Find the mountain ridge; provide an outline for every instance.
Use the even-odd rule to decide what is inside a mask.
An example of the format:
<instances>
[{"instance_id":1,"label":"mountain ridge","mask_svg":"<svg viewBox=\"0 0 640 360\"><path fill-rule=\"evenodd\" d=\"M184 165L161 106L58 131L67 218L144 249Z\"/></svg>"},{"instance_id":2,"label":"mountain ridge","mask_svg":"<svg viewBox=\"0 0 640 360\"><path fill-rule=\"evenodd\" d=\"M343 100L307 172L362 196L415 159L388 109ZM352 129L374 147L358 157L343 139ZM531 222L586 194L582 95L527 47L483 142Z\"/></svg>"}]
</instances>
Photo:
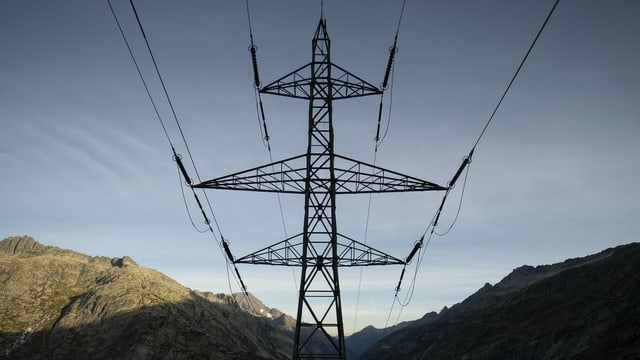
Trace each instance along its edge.
<instances>
[{"instance_id":1,"label":"mountain ridge","mask_svg":"<svg viewBox=\"0 0 640 360\"><path fill-rule=\"evenodd\" d=\"M632 243L605 250L587 257L570 259L558 264L519 267L495 285L487 284L463 301L438 314L431 321L422 323L413 322L383 338L364 352L361 359L466 359L516 359L520 360L575 359L640 359L640 243Z\"/></svg>"},{"instance_id":2,"label":"mountain ridge","mask_svg":"<svg viewBox=\"0 0 640 360\"><path fill-rule=\"evenodd\" d=\"M292 345L290 334L274 325L267 318L250 315L228 299L216 303L185 287L158 271L142 267L126 256L119 258L93 257L73 251L42 245L29 236L7 238L0 242L0 319L0 359L66 359L70 358L103 359L115 358L130 359L287 359Z\"/></svg>"}]
</instances>

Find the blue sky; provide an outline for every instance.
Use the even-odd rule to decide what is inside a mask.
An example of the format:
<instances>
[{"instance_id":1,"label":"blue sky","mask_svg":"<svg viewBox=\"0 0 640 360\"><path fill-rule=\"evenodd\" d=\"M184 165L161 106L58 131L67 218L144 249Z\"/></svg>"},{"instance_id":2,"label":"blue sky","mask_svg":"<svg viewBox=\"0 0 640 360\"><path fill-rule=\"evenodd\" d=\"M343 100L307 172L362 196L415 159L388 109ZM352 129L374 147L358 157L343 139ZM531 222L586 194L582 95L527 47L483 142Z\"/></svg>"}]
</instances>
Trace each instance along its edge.
<instances>
[{"instance_id":1,"label":"blue sky","mask_svg":"<svg viewBox=\"0 0 640 360\"><path fill-rule=\"evenodd\" d=\"M185 211L178 173L167 142L105 1L5 1L0 4L0 199L0 237L29 234L41 242L94 255L131 256L142 265L158 269L190 287L215 292L229 292L224 258L210 234L200 234L192 228ZM637 156L640 152L640 42L640 2L630 0L596 1L562 0L477 149L469 173L462 209L456 227L445 237L433 237L419 269L413 299L399 316L396 304L390 322L413 319L464 299L486 282L495 283L517 266L552 263L638 240L637 220L640 210ZM554 1L441 1L408 1L400 30L389 132L377 155L378 165L443 184L449 180L476 139ZM262 144L255 109L246 14L243 1L140 1L135 2L201 176L207 179L267 163L270 156ZM374 84L381 83L402 1L325 1L325 9L334 62ZM263 83L277 78L310 61L311 39L320 15L319 1L250 1L254 36ZM276 195L213 191L208 193L224 236L230 240L234 255L241 256L285 238ZM374 195L366 242L403 259L424 230L439 204L441 194ZM365 268L362 279L357 321L354 316L360 271L346 268L341 274L346 332L371 324L381 328L386 323L401 267ZM378 99L373 97L335 103L336 152L372 163ZM301 100L263 96L275 160L305 152L307 104ZM269 306L294 314L297 301L295 277L290 268L238 266L248 288ZM179 152L187 154L161 93L126 1L112 0ZM338 226L347 236L364 239L368 195L338 197ZM303 200L300 196L282 196L287 234L301 232ZM440 224L443 231L454 218L462 186L452 191ZM193 202L188 197L190 210L197 215ZM401 298L410 284L406 277Z\"/></svg>"}]
</instances>

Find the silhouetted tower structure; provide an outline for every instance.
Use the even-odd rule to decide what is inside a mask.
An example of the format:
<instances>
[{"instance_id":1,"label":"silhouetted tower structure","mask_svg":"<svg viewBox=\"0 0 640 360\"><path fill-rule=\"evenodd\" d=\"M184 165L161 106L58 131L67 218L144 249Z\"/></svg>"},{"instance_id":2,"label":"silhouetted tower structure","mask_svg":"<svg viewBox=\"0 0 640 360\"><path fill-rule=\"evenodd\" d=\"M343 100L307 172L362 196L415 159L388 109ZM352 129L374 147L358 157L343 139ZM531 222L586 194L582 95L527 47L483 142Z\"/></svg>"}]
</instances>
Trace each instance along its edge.
<instances>
[{"instance_id":1,"label":"silhouetted tower structure","mask_svg":"<svg viewBox=\"0 0 640 360\"><path fill-rule=\"evenodd\" d=\"M309 100L308 141L306 153L301 155L200 183L193 187L203 188L305 194L304 225L301 233L245 256L235 259L233 263L291 266L301 266L301 272L293 354L293 359L346 359L339 274L339 267L404 264L404 261L373 248L339 233L336 218L336 197L340 194L447 190L442 186L345 157L334 153L334 137L332 101L381 94L381 90L331 62L329 38L325 19L321 17L312 41L312 61L260 89L260 93Z\"/></svg>"}]
</instances>

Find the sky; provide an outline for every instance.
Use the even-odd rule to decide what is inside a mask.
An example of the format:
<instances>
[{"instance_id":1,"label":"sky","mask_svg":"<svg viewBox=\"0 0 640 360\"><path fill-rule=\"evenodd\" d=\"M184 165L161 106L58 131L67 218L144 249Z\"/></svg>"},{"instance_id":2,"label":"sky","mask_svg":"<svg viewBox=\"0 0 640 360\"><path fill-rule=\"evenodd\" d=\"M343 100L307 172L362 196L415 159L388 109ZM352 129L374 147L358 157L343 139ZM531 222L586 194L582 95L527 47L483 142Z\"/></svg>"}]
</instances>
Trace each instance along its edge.
<instances>
[{"instance_id":1,"label":"sky","mask_svg":"<svg viewBox=\"0 0 640 360\"><path fill-rule=\"evenodd\" d=\"M549 264L597 252L613 246L638 241L640 125L640 21L639 0L562 0L476 149L465 186L461 180L449 196L437 232L444 232L454 219L464 190L458 221L446 236L434 236L417 261L409 265L398 299L410 300L408 306L392 305L401 266L340 269L342 300L346 334L370 324L380 328L458 303L488 282L494 284L518 266ZM167 140L106 1L3 0L0 7L0 238L27 234L44 244L71 249L91 255L130 256L142 266L155 268L193 289L226 293L239 290L212 235L194 230L187 213L188 208L198 229L205 228L189 190L183 186ZM380 166L445 185L473 145L553 4L553 0L407 1L400 26L392 86L385 93L383 128L390 126L374 160ZM256 112L245 1L137 1L136 6L178 119L202 181L268 163L270 156L262 141ZM369 195L346 195L337 197L338 229L344 234L400 258L405 258L427 227L442 198L442 193L373 194L369 211ZM324 5L333 62L376 85L381 83L400 14L402 1L325 0ZM222 233L235 256L245 255L302 231L303 196L281 195L282 214L275 194L212 190L207 193ZM320 1L249 1L261 81L265 84L311 61L311 38L320 18ZM336 153L373 163L379 96L334 102ZM303 153L306 149L307 102L265 95L263 99L274 161ZM244 283L265 304L295 315L299 268L238 265ZM175 149L187 159L187 153L126 0L112 1ZM408 291L415 272L415 286L411 297Z\"/></svg>"}]
</instances>

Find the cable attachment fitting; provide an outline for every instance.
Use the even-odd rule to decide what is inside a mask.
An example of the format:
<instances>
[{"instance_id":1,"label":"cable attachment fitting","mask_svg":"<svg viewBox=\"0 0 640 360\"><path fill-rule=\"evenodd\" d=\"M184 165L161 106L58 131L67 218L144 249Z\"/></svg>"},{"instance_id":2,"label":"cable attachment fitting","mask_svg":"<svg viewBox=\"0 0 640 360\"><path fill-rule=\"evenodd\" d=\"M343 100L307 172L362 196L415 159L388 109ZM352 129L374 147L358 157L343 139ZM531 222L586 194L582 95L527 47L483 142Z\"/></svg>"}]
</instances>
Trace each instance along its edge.
<instances>
[{"instance_id":1,"label":"cable attachment fitting","mask_svg":"<svg viewBox=\"0 0 640 360\"><path fill-rule=\"evenodd\" d=\"M231 264L232 264L238 280L241 286L242 291L246 293L247 292L247 288L243 281L241 276L236 265L235 266L234 258L230 250L229 246L229 242L223 237L222 236L221 243L224 249L226 255L230 263Z\"/></svg>"},{"instance_id":2,"label":"cable attachment fitting","mask_svg":"<svg viewBox=\"0 0 640 360\"><path fill-rule=\"evenodd\" d=\"M173 160L177 162L179 168L184 178L186 183L190 186L192 185L192 180L188 175L183 163L182 162L182 156L176 153L175 149L172 146L173 156Z\"/></svg>"},{"instance_id":3,"label":"cable attachment fitting","mask_svg":"<svg viewBox=\"0 0 640 360\"><path fill-rule=\"evenodd\" d=\"M263 140L269 142L270 138L267 127L266 123L266 119L263 104L261 98L259 98L259 104L260 112L262 119L263 132L264 132Z\"/></svg>"},{"instance_id":4,"label":"cable attachment fitting","mask_svg":"<svg viewBox=\"0 0 640 360\"><path fill-rule=\"evenodd\" d=\"M200 209L204 219L205 223L205 224L210 225L210 221L208 217L205 212L201 202L198 197L196 193L194 191L194 197L198 206Z\"/></svg>"},{"instance_id":5,"label":"cable attachment fitting","mask_svg":"<svg viewBox=\"0 0 640 360\"><path fill-rule=\"evenodd\" d=\"M379 107L378 119L376 132L376 136L374 138L375 143L376 141L376 145L380 140L380 131L382 118L383 104L383 99L381 96Z\"/></svg>"},{"instance_id":6,"label":"cable attachment fitting","mask_svg":"<svg viewBox=\"0 0 640 360\"><path fill-rule=\"evenodd\" d=\"M424 238L422 238L414 244L414 247L410 253L405 260L405 264L409 264L419 249L422 247Z\"/></svg>"},{"instance_id":7,"label":"cable attachment fitting","mask_svg":"<svg viewBox=\"0 0 640 360\"><path fill-rule=\"evenodd\" d=\"M438 225L440 217L446 201L448 195L450 191L450 187L445 193L445 194L438 209L435 217L432 223L432 233Z\"/></svg>"},{"instance_id":8,"label":"cable attachment fitting","mask_svg":"<svg viewBox=\"0 0 640 360\"><path fill-rule=\"evenodd\" d=\"M457 171L451 180L449 181L448 185L449 189L454 187L456 182L463 171L467 165L471 163L472 159L473 153L475 149L472 149L468 155L468 156L464 157L462 163Z\"/></svg>"},{"instance_id":9,"label":"cable attachment fitting","mask_svg":"<svg viewBox=\"0 0 640 360\"><path fill-rule=\"evenodd\" d=\"M242 279L238 270L236 266L234 264L234 269L239 281L241 285L242 290L246 293L247 292L247 288Z\"/></svg>"},{"instance_id":10,"label":"cable attachment fitting","mask_svg":"<svg viewBox=\"0 0 640 360\"><path fill-rule=\"evenodd\" d=\"M223 238L222 240L222 244L225 252L230 262L232 263L234 262L234 258L230 250L228 243L228 241Z\"/></svg>"},{"instance_id":11,"label":"cable attachment fitting","mask_svg":"<svg viewBox=\"0 0 640 360\"><path fill-rule=\"evenodd\" d=\"M399 281L395 289L396 295L397 297L397 293L400 291L401 287L401 284L405 273L406 267L406 265L405 265L402 270L401 275L399 279Z\"/></svg>"}]
</instances>

